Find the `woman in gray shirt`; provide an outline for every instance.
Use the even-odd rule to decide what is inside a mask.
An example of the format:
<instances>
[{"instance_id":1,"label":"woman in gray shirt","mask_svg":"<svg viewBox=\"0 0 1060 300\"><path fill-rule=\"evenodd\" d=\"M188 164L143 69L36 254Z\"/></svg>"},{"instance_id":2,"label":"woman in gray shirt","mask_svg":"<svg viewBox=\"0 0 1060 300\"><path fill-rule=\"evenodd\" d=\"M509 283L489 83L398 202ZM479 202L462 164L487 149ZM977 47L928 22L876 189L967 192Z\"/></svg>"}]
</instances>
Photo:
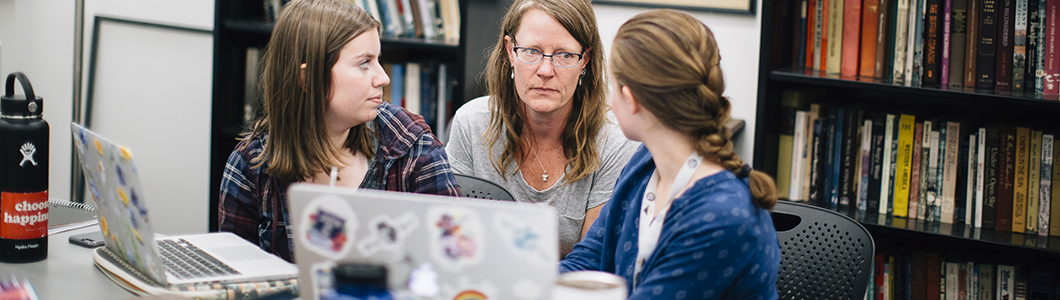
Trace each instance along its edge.
<instances>
[{"instance_id":1,"label":"woman in gray shirt","mask_svg":"<svg viewBox=\"0 0 1060 300\"><path fill-rule=\"evenodd\" d=\"M486 72L489 96L470 100L455 113L447 149L453 172L490 180L504 187L520 202L549 203L560 213L560 256L565 256L581 238L609 197L619 173L638 145L626 139L614 122L609 120L602 48L591 3L587 0L516 0L505 16L501 35L490 56Z\"/></svg>"}]
</instances>

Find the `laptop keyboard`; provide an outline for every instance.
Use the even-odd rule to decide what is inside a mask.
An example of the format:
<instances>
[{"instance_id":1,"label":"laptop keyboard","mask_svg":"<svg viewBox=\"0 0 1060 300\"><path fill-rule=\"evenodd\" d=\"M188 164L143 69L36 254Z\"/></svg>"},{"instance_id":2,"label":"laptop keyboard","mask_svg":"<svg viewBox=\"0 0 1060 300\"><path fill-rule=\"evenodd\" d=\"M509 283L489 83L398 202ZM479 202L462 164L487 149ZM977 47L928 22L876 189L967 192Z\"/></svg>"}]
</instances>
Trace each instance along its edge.
<instances>
[{"instance_id":1,"label":"laptop keyboard","mask_svg":"<svg viewBox=\"0 0 1060 300\"><path fill-rule=\"evenodd\" d=\"M169 273L180 279L199 278L232 275L237 275L241 274L227 265L183 239L177 240L157 240L158 244L165 268L167 273Z\"/></svg>"}]
</instances>

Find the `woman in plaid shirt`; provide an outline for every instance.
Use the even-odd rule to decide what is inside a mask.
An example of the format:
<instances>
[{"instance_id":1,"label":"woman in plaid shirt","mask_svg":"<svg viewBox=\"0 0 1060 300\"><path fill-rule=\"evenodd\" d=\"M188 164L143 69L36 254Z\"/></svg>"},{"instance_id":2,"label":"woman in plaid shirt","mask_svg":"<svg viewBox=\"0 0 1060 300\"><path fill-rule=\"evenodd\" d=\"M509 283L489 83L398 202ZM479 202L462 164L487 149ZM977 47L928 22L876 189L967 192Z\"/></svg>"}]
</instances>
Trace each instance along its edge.
<instances>
[{"instance_id":1,"label":"woman in plaid shirt","mask_svg":"<svg viewBox=\"0 0 1060 300\"><path fill-rule=\"evenodd\" d=\"M378 61L380 53L380 24L364 11L349 3L337 0L303 0L292 2L285 6L275 26L266 50L261 83L264 98L263 113L230 156L221 183L219 214L220 230L232 232L289 261L293 259L286 190L293 181L329 184L332 167L338 169L336 185L384 190L458 196L459 189L449 165L445 150L421 116L382 101L382 87L391 82Z\"/></svg>"}]
</instances>

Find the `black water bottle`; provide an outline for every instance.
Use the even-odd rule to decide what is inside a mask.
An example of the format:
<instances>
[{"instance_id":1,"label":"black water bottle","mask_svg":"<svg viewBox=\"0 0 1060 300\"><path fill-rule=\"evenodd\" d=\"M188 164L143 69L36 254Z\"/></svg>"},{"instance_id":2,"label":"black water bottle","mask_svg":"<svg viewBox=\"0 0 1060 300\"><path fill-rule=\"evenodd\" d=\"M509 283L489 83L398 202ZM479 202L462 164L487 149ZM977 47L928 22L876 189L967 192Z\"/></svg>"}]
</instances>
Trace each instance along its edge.
<instances>
[{"instance_id":1,"label":"black water bottle","mask_svg":"<svg viewBox=\"0 0 1060 300\"><path fill-rule=\"evenodd\" d=\"M6 80L6 92L0 99L0 208L3 220L0 224L0 262L32 262L47 258L48 198L49 126L42 116L42 98L34 94L30 82L22 72L16 72L9 75ZM25 95L14 95L14 83L16 79L20 82Z\"/></svg>"}]
</instances>

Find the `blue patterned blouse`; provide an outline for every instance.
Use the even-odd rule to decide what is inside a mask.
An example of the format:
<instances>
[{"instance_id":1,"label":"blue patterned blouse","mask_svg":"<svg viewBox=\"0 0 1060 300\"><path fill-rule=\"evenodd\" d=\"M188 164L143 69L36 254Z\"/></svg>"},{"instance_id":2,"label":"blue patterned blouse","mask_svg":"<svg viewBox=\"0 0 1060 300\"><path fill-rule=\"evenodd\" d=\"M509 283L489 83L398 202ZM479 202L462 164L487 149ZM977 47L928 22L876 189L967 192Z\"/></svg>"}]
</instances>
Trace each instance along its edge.
<instances>
[{"instance_id":1,"label":"blue patterned blouse","mask_svg":"<svg viewBox=\"0 0 1060 300\"><path fill-rule=\"evenodd\" d=\"M739 179L731 172L725 171L700 179L680 197L674 200L666 216L657 247L643 267L637 286L632 286L635 261L638 252L639 210L646 186L655 167L651 154L642 146L634 155L617 182L612 196L584 238L560 264L560 273L582 270L598 270L616 274L625 278L630 293L629 300L650 299L778 299L776 284L781 254L775 229L769 212L754 205L745 179Z\"/></svg>"}]
</instances>

